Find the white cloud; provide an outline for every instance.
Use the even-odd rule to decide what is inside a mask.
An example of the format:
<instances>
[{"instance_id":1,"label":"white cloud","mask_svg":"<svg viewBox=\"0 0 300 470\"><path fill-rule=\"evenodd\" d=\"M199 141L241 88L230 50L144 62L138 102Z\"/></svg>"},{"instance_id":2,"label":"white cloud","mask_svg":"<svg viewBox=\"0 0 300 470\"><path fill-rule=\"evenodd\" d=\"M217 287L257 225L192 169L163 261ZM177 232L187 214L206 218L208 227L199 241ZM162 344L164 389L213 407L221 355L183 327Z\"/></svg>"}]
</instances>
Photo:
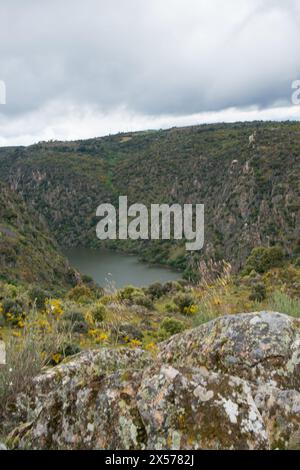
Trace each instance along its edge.
<instances>
[{"instance_id":1,"label":"white cloud","mask_svg":"<svg viewBox=\"0 0 300 470\"><path fill-rule=\"evenodd\" d=\"M252 107L243 109L233 108L218 111L198 113L187 115L146 115L133 112L121 107L111 112L105 113L93 106L77 107L71 104L52 103L40 110L27 113L12 120L7 120L0 115L0 125L2 133L0 137L0 146L19 145L27 145L45 140L74 140L106 135L121 132L129 132L150 129L164 129L176 126L185 126L206 123L228 122L262 120L298 120L300 116L300 106L278 107L263 109Z\"/></svg>"}]
</instances>

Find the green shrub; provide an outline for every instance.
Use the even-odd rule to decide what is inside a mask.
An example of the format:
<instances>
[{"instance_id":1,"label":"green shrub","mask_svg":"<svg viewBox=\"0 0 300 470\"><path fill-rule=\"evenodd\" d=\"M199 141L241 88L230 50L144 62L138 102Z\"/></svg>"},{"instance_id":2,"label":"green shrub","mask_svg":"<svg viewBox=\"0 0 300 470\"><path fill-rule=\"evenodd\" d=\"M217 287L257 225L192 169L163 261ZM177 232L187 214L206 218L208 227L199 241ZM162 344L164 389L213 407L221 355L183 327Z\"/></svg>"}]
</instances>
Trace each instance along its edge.
<instances>
[{"instance_id":1,"label":"green shrub","mask_svg":"<svg viewBox=\"0 0 300 470\"><path fill-rule=\"evenodd\" d=\"M133 294L132 301L134 304L142 306L150 310L154 308L153 302L148 296L139 293L134 295Z\"/></svg>"},{"instance_id":2,"label":"green shrub","mask_svg":"<svg viewBox=\"0 0 300 470\"><path fill-rule=\"evenodd\" d=\"M300 268L300 256L296 258L293 263L295 267L296 268Z\"/></svg>"},{"instance_id":3,"label":"green shrub","mask_svg":"<svg viewBox=\"0 0 300 470\"><path fill-rule=\"evenodd\" d=\"M165 286L158 282L151 284L147 289L148 296L149 294L152 299L157 299L161 297L166 294L167 290L167 289Z\"/></svg>"},{"instance_id":4,"label":"green shrub","mask_svg":"<svg viewBox=\"0 0 300 470\"><path fill-rule=\"evenodd\" d=\"M142 290L133 286L129 285L128 285L118 291L118 295L121 301L122 300L127 300L131 302L133 301L133 297L138 294L142 294Z\"/></svg>"},{"instance_id":5,"label":"green shrub","mask_svg":"<svg viewBox=\"0 0 300 470\"><path fill-rule=\"evenodd\" d=\"M26 316L25 309L24 305L21 300L17 298L18 299L4 299L2 302L2 314L5 319L9 321L13 324L17 324L20 320L25 318Z\"/></svg>"},{"instance_id":6,"label":"green shrub","mask_svg":"<svg viewBox=\"0 0 300 470\"><path fill-rule=\"evenodd\" d=\"M165 330L168 334L173 335L182 332L185 328L184 323L181 321L177 319L169 317L165 317L167 318L164 318L161 324L161 328Z\"/></svg>"},{"instance_id":7,"label":"green shrub","mask_svg":"<svg viewBox=\"0 0 300 470\"><path fill-rule=\"evenodd\" d=\"M72 324L76 322L78 322L85 321L85 317L83 313L80 311L67 311L64 316L66 320L70 321Z\"/></svg>"},{"instance_id":8,"label":"green shrub","mask_svg":"<svg viewBox=\"0 0 300 470\"><path fill-rule=\"evenodd\" d=\"M69 299L79 303L84 303L93 299L94 298L94 294L90 288L85 285L81 284L83 285L78 285L73 288L69 291L67 296Z\"/></svg>"},{"instance_id":9,"label":"green shrub","mask_svg":"<svg viewBox=\"0 0 300 470\"><path fill-rule=\"evenodd\" d=\"M251 293L249 297L249 300L261 302L266 298L266 288L264 284L262 283L255 283L252 287Z\"/></svg>"},{"instance_id":10,"label":"green shrub","mask_svg":"<svg viewBox=\"0 0 300 470\"><path fill-rule=\"evenodd\" d=\"M106 306L99 302L92 307L91 311L93 318L95 322L100 323L105 319L107 312Z\"/></svg>"},{"instance_id":11,"label":"green shrub","mask_svg":"<svg viewBox=\"0 0 300 470\"><path fill-rule=\"evenodd\" d=\"M36 305L37 309L42 310L46 309L45 308L45 304L46 300L50 298L51 294L47 291L44 290L37 286L33 286L28 292L29 299Z\"/></svg>"},{"instance_id":12,"label":"green shrub","mask_svg":"<svg viewBox=\"0 0 300 470\"><path fill-rule=\"evenodd\" d=\"M128 342L132 340L137 340L142 341L143 337L143 333L140 328L135 325L128 323L129 324L124 324L120 326L118 334L119 334L119 339L125 342Z\"/></svg>"},{"instance_id":13,"label":"green shrub","mask_svg":"<svg viewBox=\"0 0 300 470\"><path fill-rule=\"evenodd\" d=\"M174 299L175 304L179 307L180 312L183 313L185 312L185 309L191 307L195 302L194 298L191 294L187 294L181 293L182 294L178 294Z\"/></svg>"},{"instance_id":14,"label":"green shrub","mask_svg":"<svg viewBox=\"0 0 300 470\"><path fill-rule=\"evenodd\" d=\"M68 344L64 344L61 352L64 357L72 356L81 352L81 348L76 344L72 343Z\"/></svg>"},{"instance_id":15,"label":"green shrub","mask_svg":"<svg viewBox=\"0 0 300 470\"><path fill-rule=\"evenodd\" d=\"M176 305L173 303L168 303L164 306L164 310L169 313L176 311L177 309Z\"/></svg>"},{"instance_id":16,"label":"green shrub","mask_svg":"<svg viewBox=\"0 0 300 470\"><path fill-rule=\"evenodd\" d=\"M282 266L284 259L284 254L282 250L278 245L273 247L257 247L253 249L250 255L246 261L243 271L243 275L247 275L253 270L260 274L264 273L270 269L273 268Z\"/></svg>"},{"instance_id":17,"label":"green shrub","mask_svg":"<svg viewBox=\"0 0 300 470\"><path fill-rule=\"evenodd\" d=\"M64 320L70 324L72 328L70 328L73 333L85 334L88 330L88 326L87 322L83 313L79 311L67 311L64 315ZM64 328L64 325L62 325L62 328Z\"/></svg>"}]
</instances>

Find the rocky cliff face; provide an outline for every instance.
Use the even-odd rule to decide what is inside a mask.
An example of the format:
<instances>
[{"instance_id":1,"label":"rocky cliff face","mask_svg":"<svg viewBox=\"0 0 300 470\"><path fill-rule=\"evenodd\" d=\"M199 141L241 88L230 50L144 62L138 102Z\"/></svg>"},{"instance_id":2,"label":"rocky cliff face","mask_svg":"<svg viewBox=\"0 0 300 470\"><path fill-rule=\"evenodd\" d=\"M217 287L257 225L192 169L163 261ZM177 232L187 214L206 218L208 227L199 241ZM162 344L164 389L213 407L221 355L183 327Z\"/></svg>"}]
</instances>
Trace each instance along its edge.
<instances>
[{"instance_id":1,"label":"rocky cliff face","mask_svg":"<svg viewBox=\"0 0 300 470\"><path fill-rule=\"evenodd\" d=\"M124 349L115 350L103 349L82 353L71 361L47 371L33 381L30 394L19 396L16 405L16 418L22 423L10 434L9 445L14 448L51 449L241 449L298 448L300 444L300 321L279 313L269 312L260 312L222 317L197 328L175 336L160 345L160 352L155 358L145 351Z\"/></svg>"}]
</instances>

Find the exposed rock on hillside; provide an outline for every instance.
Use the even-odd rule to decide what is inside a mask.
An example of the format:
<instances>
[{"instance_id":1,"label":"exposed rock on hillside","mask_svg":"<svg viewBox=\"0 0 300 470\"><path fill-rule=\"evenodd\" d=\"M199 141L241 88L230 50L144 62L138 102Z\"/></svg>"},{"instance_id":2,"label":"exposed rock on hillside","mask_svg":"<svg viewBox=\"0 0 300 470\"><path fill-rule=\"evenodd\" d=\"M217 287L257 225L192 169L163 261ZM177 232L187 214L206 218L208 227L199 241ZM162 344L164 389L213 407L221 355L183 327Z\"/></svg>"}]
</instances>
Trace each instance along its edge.
<instances>
[{"instance_id":1,"label":"exposed rock on hillside","mask_svg":"<svg viewBox=\"0 0 300 470\"><path fill-rule=\"evenodd\" d=\"M33 381L31 393L20 396L16 405L16 415L22 424L9 437L10 446L17 448L51 449L56 448L79 449L248 449L297 448L300 444L300 384L299 380L300 344L300 322L283 314L268 312L260 312L220 318L198 328L176 336L161 345L160 354L155 358L143 351L123 349L117 350L102 349L81 354L68 363L60 365L42 374Z\"/></svg>"}]
</instances>

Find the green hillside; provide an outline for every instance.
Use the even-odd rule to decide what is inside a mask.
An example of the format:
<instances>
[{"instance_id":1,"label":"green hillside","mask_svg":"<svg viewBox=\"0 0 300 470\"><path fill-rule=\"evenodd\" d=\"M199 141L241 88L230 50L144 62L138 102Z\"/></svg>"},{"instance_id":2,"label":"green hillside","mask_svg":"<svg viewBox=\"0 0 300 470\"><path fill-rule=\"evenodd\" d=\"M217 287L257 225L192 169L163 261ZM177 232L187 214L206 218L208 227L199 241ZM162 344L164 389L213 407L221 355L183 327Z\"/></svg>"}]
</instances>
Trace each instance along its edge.
<instances>
[{"instance_id":1,"label":"green hillside","mask_svg":"<svg viewBox=\"0 0 300 470\"><path fill-rule=\"evenodd\" d=\"M292 257L299 254L300 214L300 123L255 122L249 123L206 125L157 131L130 133L69 143L63 142L40 143L33 146L0 150L0 171L3 179L10 182L37 211L45 217L54 236L61 246L84 246L95 247L100 243L95 236L96 219L94 214L99 203L110 202L117 204L119 195L127 195L130 203L205 203L205 246L202 253L185 253L184 242L131 242L110 242L110 247L138 253L144 260L169 264L185 270L187 275L193 271L200 258L218 260L225 259L231 262L235 269L240 269L253 247L260 245L281 245L285 253ZM257 132L255 144L249 145L249 136Z\"/></svg>"},{"instance_id":2,"label":"green hillside","mask_svg":"<svg viewBox=\"0 0 300 470\"><path fill-rule=\"evenodd\" d=\"M60 253L57 244L42 221L36 215L33 211L26 207L20 196L15 193L2 183L0 183L0 280L8 282L14 282L26 284L35 284L52 289L61 290L65 288L70 287L75 284L76 273L69 265L67 261Z\"/></svg>"}]
</instances>

